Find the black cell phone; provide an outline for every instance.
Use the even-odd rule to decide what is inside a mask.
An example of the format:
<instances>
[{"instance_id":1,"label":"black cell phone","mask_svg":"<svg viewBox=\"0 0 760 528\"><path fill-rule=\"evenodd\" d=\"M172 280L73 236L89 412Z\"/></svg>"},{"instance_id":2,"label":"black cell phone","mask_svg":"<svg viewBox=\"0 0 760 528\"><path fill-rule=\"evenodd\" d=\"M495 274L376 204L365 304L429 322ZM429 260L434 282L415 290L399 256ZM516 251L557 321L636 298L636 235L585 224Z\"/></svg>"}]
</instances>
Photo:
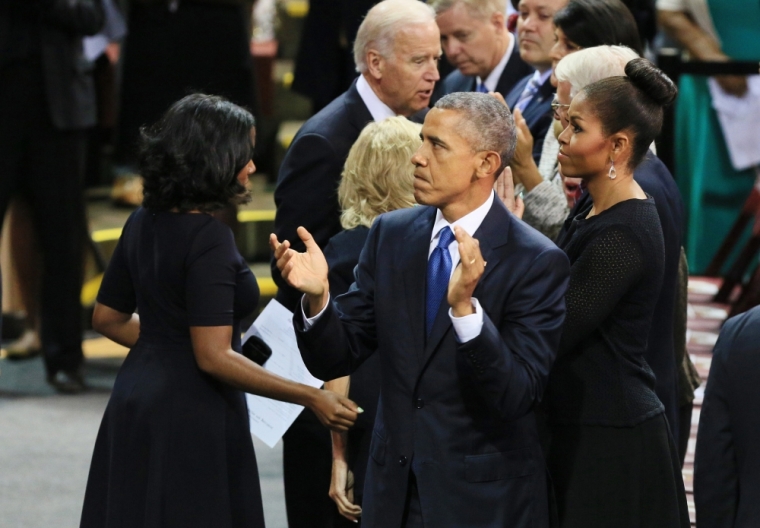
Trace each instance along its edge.
<instances>
[{"instance_id":1,"label":"black cell phone","mask_svg":"<svg viewBox=\"0 0 760 528\"><path fill-rule=\"evenodd\" d=\"M259 337L255 335L251 335L242 345L242 352L245 357L258 364L263 367L272 354L271 348Z\"/></svg>"}]
</instances>

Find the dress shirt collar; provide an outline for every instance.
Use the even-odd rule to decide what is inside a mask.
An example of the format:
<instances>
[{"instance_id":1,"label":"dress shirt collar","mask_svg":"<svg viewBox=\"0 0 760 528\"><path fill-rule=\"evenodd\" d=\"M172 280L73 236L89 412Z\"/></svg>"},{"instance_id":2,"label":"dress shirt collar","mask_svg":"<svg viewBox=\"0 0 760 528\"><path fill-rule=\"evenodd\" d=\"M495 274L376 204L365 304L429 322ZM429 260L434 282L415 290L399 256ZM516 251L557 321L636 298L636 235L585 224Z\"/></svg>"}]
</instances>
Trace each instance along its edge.
<instances>
[{"instance_id":1,"label":"dress shirt collar","mask_svg":"<svg viewBox=\"0 0 760 528\"><path fill-rule=\"evenodd\" d=\"M458 225L462 228L472 237L482 223L492 206L494 199L494 193L492 192L483 204L458 220L451 224L444 218L441 211L437 210L434 224L431 235L431 241L429 253L436 247L441 229L447 226L453 227ZM455 239L449 247L452 257L455 257L454 268L459 259L458 252L458 247Z\"/></svg>"},{"instance_id":2,"label":"dress shirt collar","mask_svg":"<svg viewBox=\"0 0 760 528\"><path fill-rule=\"evenodd\" d=\"M483 82L479 76L476 77L476 86L484 84L489 92L495 92L501 76L510 58L514 49L516 39L512 34L508 32L509 42L508 46L504 55L500 61L484 81Z\"/></svg>"},{"instance_id":3,"label":"dress shirt collar","mask_svg":"<svg viewBox=\"0 0 760 528\"><path fill-rule=\"evenodd\" d=\"M552 73L553 69L550 68L541 74L537 69L534 73L532 79L536 81L539 87L543 86L546 81L548 80Z\"/></svg>"},{"instance_id":4,"label":"dress shirt collar","mask_svg":"<svg viewBox=\"0 0 760 528\"><path fill-rule=\"evenodd\" d=\"M372 89L363 75L359 75L356 86L358 92L362 100L367 107L374 121L377 122L396 115L386 104L382 102Z\"/></svg>"}]
</instances>

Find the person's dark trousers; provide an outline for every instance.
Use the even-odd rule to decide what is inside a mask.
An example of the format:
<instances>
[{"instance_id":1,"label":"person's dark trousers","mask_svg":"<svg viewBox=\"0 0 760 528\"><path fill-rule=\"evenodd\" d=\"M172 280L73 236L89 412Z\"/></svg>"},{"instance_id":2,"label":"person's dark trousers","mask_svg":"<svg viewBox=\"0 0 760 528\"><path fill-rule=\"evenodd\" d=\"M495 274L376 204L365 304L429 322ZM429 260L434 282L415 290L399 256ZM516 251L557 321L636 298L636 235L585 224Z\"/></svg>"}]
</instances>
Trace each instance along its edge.
<instances>
[{"instance_id":1,"label":"person's dark trousers","mask_svg":"<svg viewBox=\"0 0 760 528\"><path fill-rule=\"evenodd\" d=\"M81 183L86 147L85 131L60 131L53 126L49 114L40 61L35 58L0 66L0 223L11 199L16 194L22 194L32 207L34 225L43 257L40 311L42 349L48 374L52 375L59 371L76 372L83 360L81 345L82 311L80 300L83 269L83 236L85 231L84 210Z\"/></svg>"},{"instance_id":2,"label":"person's dark trousers","mask_svg":"<svg viewBox=\"0 0 760 528\"><path fill-rule=\"evenodd\" d=\"M332 465L331 436L328 429L321 424L311 410L307 408L299 416L283 437L283 472L287 515L289 528L330 528L333 522L336 505L329 497L329 493Z\"/></svg>"},{"instance_id":3,"label":"person's dark trousers","mask_svg":"<svg viewBox=\"0 0 760 528\"><path fill-rule=\"evenodd\" d=\"M683 467L688 447L688 442L690 437L693 408L693 401L680 406L678 410L679 420L679 426L678 451L681 467Z\"/></svg>"}]
</instances>

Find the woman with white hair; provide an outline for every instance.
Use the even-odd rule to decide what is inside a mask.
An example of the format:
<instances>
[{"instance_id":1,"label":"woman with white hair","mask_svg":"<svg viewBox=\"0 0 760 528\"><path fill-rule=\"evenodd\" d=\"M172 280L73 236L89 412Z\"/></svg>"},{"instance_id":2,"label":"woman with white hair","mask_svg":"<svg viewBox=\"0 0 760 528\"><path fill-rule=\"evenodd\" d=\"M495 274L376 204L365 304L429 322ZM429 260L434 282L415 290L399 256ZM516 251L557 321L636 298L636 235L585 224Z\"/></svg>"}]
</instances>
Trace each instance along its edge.
<instances>
[{"instance_id":1,"label":"woman with white hair","mask_svg":"<svg viewBox=\"0 0 760 528\"><path fill-rule=\"evenodd\" d=\"M373 221L382 213L417 205L413 196L414 166L410 160L421 144L420 136L421 126L401 117L393 117L367 125L351 148L343 170L338 196L342 211L341 222L344 231L332 237L323 251L329 267L330 295L334 297L346 292L354 281L353 272ZM333 434L333 468L330 495L335 502L341 515L353 521L361 515L362 492L380 387L379 376L379 356L375 354L350 376L327 382L325 387L342 395L350 394L364 411L350 431L344 434Z\"/></svg>"}]
</instances>

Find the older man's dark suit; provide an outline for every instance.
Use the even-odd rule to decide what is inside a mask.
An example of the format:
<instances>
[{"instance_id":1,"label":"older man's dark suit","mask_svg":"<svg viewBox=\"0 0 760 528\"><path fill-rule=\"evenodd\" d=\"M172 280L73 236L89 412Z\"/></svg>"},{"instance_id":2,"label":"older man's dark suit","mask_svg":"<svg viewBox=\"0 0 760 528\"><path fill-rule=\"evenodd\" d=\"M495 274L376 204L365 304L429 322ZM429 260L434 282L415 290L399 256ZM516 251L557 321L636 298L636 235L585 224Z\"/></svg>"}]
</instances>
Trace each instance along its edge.
<instances>
[{"instance_id":1,"label":"older man's dark suit","mask_svg":"<svg viewBox=\"0 0 760 528\"><path fill-rule=\"evenodd\" d=\"M696 447L694 492L698 527L703 528L748 528L758 526L760 519L760 399L760 306L727 321L723 327L715 347L700 418Z\"/></svg>"},{"instance_id":2,"label":"older man's dark suit","mask_svg":"<svg viewBox=\"0 0 760 528\"><path fill-rule=\"evenodd\" d=\"M495 91L506 97L517 83L526 76L533 74L534 68L529 65L522 60L519 54L519 49L516 44L513 50L498 81ZM433 106L437 100L446 95L457 92L475 92L477 87L477 81L476 76L470 76L464 75L458 70L454 70L440 84L440 90L437 85L431 100L431 106Z\"/></svg>"},{"instance_id":3,"label":"older man's dark suit","mask_svg":"<svg viewBox=\"0 0 760 528\"><path fill-rule=\"evenodd\" d=\"M475 235L487 265L474 294L484 310L482 333L465 344L458 343L444 299L429 337L425 335L425 288L429 246L436 210L428 206L390 212L376 219L355 271L356 287L334 301L307 332L300 312L294 316L300 350L309 371L325 380L347 374L377 350L381 367L381 393L365 484L362 522L364 527L401 527L411 468L415 475L425 525L437 527L547 527L549 515L546 475L532 410L541 397L558 346L564 314L564 295L570 270L566 256L547 239L511 215L497 199Z\"/></svg>"},{"instance_id":4,"label":"older man's dark suit","mask_svg":"<svg viewBox=\"0 0 760 528\"><path fill-rule=\"evenodd\" d=\"M320 247L324 247L332 236L342 230L340 223L340 207L336 196L344 164L350 149L364 127L374 120L360 96L354 82L348 90L307 121L295 136L280 169L274 197L277 208L275 220L275 232L280 240L289 240L294 250L303 251L305 247L295 232L298 226L306 227ZM297 306L300 295L282 279L274 261L270 264L273 278L278 287L277 300L292 311ZM409 119L421 123L428 109L424 109Z\"/></svg>"},{"instance_id":5,"label":"older man's dark suit","mask_svg":"<svg viewBox=\"0 0 760 528\"><path fill-rule=\"evenodd\" d=\"M547 132L553 121L551 106L555 89L548 78L541 86L522 113L532 134L534 142L533 155L534 159L538 165L540 158L544 140ZM521 80L513 87L511 92L505 96L506 103L512 112L533 75L529 74Z\"/></svg>"}]
</instances>

